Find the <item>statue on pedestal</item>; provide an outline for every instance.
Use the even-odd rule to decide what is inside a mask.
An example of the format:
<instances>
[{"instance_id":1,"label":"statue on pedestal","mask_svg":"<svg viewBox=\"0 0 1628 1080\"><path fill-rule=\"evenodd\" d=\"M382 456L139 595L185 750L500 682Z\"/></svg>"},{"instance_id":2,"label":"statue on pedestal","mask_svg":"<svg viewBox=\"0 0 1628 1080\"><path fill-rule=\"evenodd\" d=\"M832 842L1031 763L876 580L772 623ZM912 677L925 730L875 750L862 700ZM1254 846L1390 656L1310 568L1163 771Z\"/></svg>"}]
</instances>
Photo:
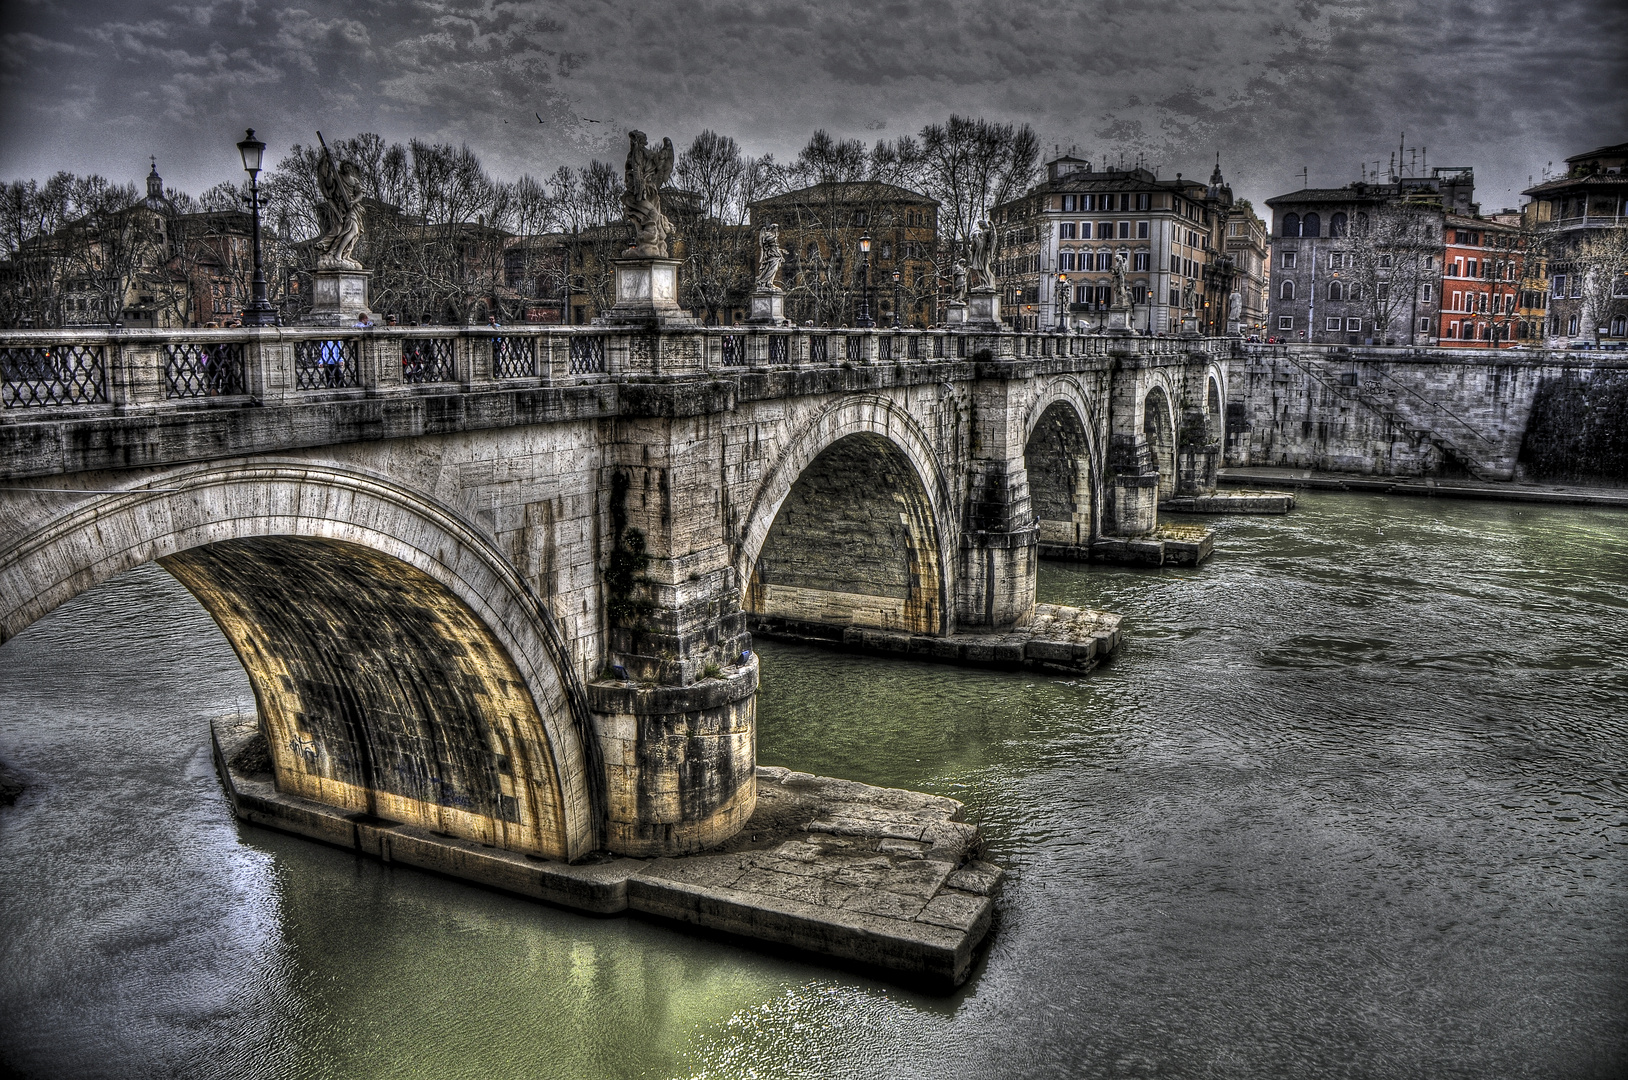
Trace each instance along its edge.
<instances>
[{"instance_id":1,"label":"statue on pedestal","mask_svg":"<svg viewBox=\"0 0 1628 1080\"><path fill-rule=\"evenodd\" d=\"M996 230L987 219L980 222L971 239L971 259L973 270L978 274L978 289L983 290L993 290L995 286L995 278L992 265L997 239Z\"/></svg>"},{"instance_id":2,"label":"statue on pedestal","mask_svg":"<svg viewBox=\"0 0 1628 1080\"><path fill-rule=\"evenodd\" d=\"M653 151L647 147L647 137L642 131L629 131L630 148L626 160L622 201L626 220L633 226L634 242L622 255L628 257L667 259L669 254L668 241L674 230L672 225L662 212L660 202L660 189L671 178L674 161L674 149L670 138L663 138L661 149Z\"/></svg>"},{"instance_id":3,"label":"statue on pedestal","mask_svg":"<svg viewBox=\"0 0 1628 1080\"><path fill-rule=\"evenodd\" d=\"M1185 317L1191 317L1196 318L1198 307L1197 293L1193 282L1189 280L1185 283L1182 293L1181 309Z\"/></svg>"},{"instance_id":4,"label":"statue on pedestal","mask_svg":"<svg viewBox=\"0 0 1628 1080\"><path fill-rule=\"evenodd\" d=\"M1230 323L1237 323L1241 320L1242 306L1242 297L1239 291L1234 290L1229 296L1228 317Z\"/></svg>"},{"instance_id":5,"label":"statue on pedestal","mask_svg":"<svg viewBox=\"0 0 1628 1080\"><path fill-rule=\"evenodd\" d=\"M1121 310L1132 307L1130 290L1127 281L1127 273L1128 265L1125 253L1121 252L1114 256L1111 270L1112 274L1112 285L1111 308Z\"/></svg>"},{"instance_id":6,"label":"statue on pedestal","mask_svg":"<svg viewBox=\"0 0 1628 1080\"><path fill-rule=\"evenodd\" d=\"M958 257L954 263L952 271L952 300L965 303L968 290L968 268L965 260Z\"/></svg>"},{"instance_id":7,"label":"statue on pedestal","mask_svg":"<svg viewBox=\"0 0 1628 1080\"><path fill-rule=\"evenodd\" d=\"M316 207L317 216L323 227L323 232L315 242L318 259L318 269L362 271L362 265L353 258L352 252L361 234L359 207L363 186L363 179L359 169L350 161L336 163L320 132L321 155L317 164L317 184L324 201Z\"/></svg>"},{"instance_id":8,"label":"statue on pedestal","mask_svg":"<svg viewBox=\"0 0 1628 1080\"><path fill-rule=\"evenodd\" d=\"M775 223L766 225L759 232L759 260L755 286L758 291L772 292L780 291L777 281L785 257L778 240L779 225Z\"/></svg>"}]
</instances>

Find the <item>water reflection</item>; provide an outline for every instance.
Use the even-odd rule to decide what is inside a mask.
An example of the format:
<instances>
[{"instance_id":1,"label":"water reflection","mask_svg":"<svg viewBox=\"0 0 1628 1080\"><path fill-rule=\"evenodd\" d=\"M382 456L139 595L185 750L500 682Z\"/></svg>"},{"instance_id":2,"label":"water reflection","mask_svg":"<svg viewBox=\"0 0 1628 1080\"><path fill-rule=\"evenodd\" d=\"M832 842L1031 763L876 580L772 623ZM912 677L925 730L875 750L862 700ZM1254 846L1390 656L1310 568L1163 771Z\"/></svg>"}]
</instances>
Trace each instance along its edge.
<instances>
[{"instance_id":1,"label":"water reflection","mask_svg":"<svg viewBox=\"0 0 1628 1080\"><path fill-rule=\"evenodd\" d=\"M1288 520L1225 520L1215 560L1200 573L1043 567L1042 598L1124 611L1129 641L1118 662L1079 682L869 660L765 642L759 737L764 762L944 793L967 801L1014 875L985 964L960 995L933 999L628 920L592 920L231 823L202 750L204 718L250 700L236 660L186 593L150 566L96 589L0 650L0 755L31 772L36 786L0 822L0 1060L33 1075L70 1076L1260 1076L1264 1075L1617 1076L1628 1070L1628 544L1628 517L1581 510L1313 494Z\"/></svg>"}]
</instances>

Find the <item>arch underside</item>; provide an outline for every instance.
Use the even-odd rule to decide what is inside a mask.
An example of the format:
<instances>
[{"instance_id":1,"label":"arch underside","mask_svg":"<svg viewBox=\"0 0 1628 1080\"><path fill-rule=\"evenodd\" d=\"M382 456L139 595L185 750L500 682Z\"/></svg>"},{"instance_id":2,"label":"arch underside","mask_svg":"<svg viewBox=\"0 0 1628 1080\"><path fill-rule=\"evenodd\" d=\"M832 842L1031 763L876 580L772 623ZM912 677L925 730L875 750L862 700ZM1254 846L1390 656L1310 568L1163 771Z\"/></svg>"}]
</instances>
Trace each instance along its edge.
<instances>
[{"instance_id":1,"label":"arch underside","mask_svg":"<svg viewBox=\"0 0 1628 1080\"><path fill-rule=\"evenodd\" d=\"M1067 401L1055 401L1047 407L1033 427L1025 447L1025 468L1028 479L1031 506L1038 520L1040 543L1045 547L1087 547L1096 534L1094 485L1089 438L1076 408Z\"/></svg>"},{"instance_id":2,"label":"arch underside","mask_svg":"<svg viewBox=\"0 0 1628 1080\"><path fill-rule=\"evenodd\" d=\"M267 535L190 548L159 561L203 603L233 646L251 679L279 790L330 805L516 850L562 854L565 848L557 771L534 704L510 658L464 603L432 578L406 563L359 546L330 540Z\"/></svg>"},{"instance_id":3,"label":"arch underside","mask_svg":"<svg viewBox=\"0 0 1628 1080\"><path fill-rule=\"evenodd\" d=\"M945 632L942 560L934 512L921 478L907 456L891 441L878 434L854 434L837 439L816 456L795 480L781 503L754 562L746 594L746 607L759 631L785 627L804 632L855 626L934 634Z\"/></svg>"},{"instance_id":4,"label":"arch underside","mask_svg":"<svg viewBox=\"0 0 1628 1080\"><path fill-rule=\"evenodd\" d=\"M92 497L12 539L0 551L0 640L8 638L74 595L142 562L157 561L198 597L233 645L253 682L278 789L334 806L552 858L574 859L600 846L603 823L602 770L583 695L552 617L501 554L467 522L429 498L367 472L310 462L258 459L182 469Z\"/></svg>"},{"instance_id":5,"label":"arch underside","mask_svg":"<svg viewBox=\"0 0 1628 1080\"><path fill-rule=\"evenodd\" d=\"M1144 403L1144 432L1159 474L1159 498L1164 501L1174 493L1176 484L1175 459L1176 444L1175 425L1170 398L1163 386L1155 385L1148 390Z\"/></svg>"}]
</instances>

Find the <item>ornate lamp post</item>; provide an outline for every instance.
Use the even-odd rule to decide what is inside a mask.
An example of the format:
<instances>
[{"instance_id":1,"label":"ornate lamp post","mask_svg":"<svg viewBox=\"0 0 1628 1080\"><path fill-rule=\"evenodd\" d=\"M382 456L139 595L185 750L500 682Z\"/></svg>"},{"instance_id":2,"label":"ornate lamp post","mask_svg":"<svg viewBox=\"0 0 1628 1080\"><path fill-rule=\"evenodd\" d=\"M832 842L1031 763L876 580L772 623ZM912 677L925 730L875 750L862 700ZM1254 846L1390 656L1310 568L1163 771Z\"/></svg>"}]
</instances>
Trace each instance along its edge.
<instances>
[{"instance_id":1,"label":"ornate lamp post","mask_svg":"<svg viewBox=\"0 0 1628 1080\"><path fill-rule=\"evenodd\" d=\"M257 177L262 165L265 144L255 138L253 129L247 129L245 139L237 144L244 167L251 177L251 193L248 199L252 208L252 243L253 275L251 285L251 302L243 313L243 322L249 326L269 326L277 323L277 311L268 303L266 282L264 276L261 247L260 210L262 203L258 190Z\"/></svg>"},{"instance_id":2,"label":"ornate lamp post","mask_svg":"<svg viewBox=\"0 0 1628 1080\"><path fill-rule=\"evenodd\" d=\"M893 328L897 330L902 328L900 306L901 272L896 268L891 275L893 290Z\"/></svg>"},{"instance_id":3,"label":"ornate lamp post","mask_svg":"<svg viewBox=\"0 0 1628 1080\"><path fill-rule=\"evenodd\" d=\"M871 245L871 238L867 232L859 238L858 243L861 256L859 312L854 324L858 327L867 328L875 326L870 314L869 293L869 256Z\"/></svg>"},{"instance_id":4,"label":"ornate lamp post","mask_svg":"<svg viewBox=\"0 0 1628 1080\"><path fill-rule=\"evenodd\" d=\"M1056 301L1058 320L1057 328L1061 332L1067 332L1066 308L1068 284L1067 275L1061 272L1057 275L1056 294Z\"/></svg>"}]
</instances>

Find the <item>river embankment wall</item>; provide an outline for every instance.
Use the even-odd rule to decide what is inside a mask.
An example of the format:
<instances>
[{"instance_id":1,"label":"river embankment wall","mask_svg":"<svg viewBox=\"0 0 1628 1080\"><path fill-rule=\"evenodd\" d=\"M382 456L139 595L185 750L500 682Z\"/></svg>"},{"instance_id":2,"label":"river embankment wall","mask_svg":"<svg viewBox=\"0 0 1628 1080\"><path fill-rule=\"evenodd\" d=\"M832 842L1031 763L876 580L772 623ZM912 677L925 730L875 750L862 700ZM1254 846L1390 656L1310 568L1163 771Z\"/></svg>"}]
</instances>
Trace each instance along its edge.
<instances>
[{"instance_id":1,"label":"river embankment wall","mask_svg":"<svg viewBox=\"0 0 1628 1080\"><path fill-rule=\"evenodd\" d=\"M1249 346L1231 360L1225 426L1225 463L1230 468L1276 467L1398 477L1470 477L1482 480L1628 485L1628 354L1570 352Z\"/></svg>"}]
</instances>

